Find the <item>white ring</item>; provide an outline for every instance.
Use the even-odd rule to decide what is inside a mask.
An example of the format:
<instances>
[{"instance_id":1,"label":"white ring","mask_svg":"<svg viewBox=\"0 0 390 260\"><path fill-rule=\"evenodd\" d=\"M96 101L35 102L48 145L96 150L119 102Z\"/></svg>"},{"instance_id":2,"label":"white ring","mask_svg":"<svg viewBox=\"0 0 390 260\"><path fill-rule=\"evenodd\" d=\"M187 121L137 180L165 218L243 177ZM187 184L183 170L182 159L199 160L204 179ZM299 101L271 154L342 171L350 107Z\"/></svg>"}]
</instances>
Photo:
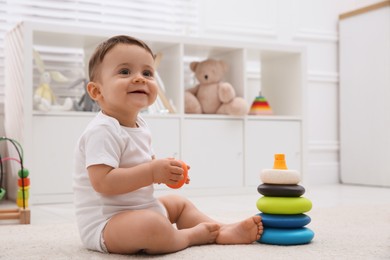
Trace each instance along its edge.
<instances>
[{"instance_id":1,"label":"white ring","mask_svg":"<svg viewBox=\"0 0 390 260\"><path fill-rule=\"evenodd\" d=\"M297 184L301 181L301 177L299 172L295 170L291 170L271 169L264 169L260 174L260 179L263 183L268 184Z\"/></svg>"}]
</instances>

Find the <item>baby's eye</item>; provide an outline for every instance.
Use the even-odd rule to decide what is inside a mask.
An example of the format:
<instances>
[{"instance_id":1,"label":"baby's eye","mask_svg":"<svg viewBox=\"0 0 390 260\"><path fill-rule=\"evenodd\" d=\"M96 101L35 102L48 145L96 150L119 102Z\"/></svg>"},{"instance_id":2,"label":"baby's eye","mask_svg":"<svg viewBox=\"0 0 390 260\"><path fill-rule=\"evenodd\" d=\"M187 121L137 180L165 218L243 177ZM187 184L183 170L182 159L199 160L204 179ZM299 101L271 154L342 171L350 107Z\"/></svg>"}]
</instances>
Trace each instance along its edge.
<instances>
[{"instance_id":1,"label":"baby's eye","mask_svg":"<svg viewBox=\"0 0 390 260\"><path fill-rule=\"evenodd\" d=\"M144 76L149 77L153 77L153 72L150 70L145 70L143 73Z\"/></svg>"},{"instance_id":2,"label":"baby's eye","mask_svg":"<svg viewBox=\"0 0 390 260\"><path fill-rule=\"evenodd\" d=\"M130 74L130 70L128 69L121 69L119 72L119 74L128 75Z\"/></svg>"}]
</instances>

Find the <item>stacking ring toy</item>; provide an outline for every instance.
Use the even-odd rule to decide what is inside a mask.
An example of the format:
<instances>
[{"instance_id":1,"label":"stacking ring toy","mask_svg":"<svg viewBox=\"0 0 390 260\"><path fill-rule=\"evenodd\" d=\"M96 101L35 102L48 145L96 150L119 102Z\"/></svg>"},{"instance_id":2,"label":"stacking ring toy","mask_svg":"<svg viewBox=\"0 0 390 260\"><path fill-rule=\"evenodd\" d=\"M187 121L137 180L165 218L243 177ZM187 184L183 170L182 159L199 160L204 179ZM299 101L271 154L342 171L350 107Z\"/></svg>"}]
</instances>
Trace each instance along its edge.
<instances>
[{"instance_id":1,"label":"stacking ring toy","mask_svg":"<svg viewBox=\"0 0 390 260\"><path fill-rule=\"evenodd\" d=\"M261 217L262 221L264 227L285 228L300 228L305 226L311 222L311 218L308 216L304 214L284 215L267 214L263 213L258 213Z\"/></svg>"},{"instance_id":2,"label":"stacking ring toy","mask_svg":"<svg viewBox=\"0 0 390 260\"><path fill-rule=\"evenodd\" d=\"M314 236L314 232L308 228L302 227L304 228L292 229L267 228L265 228L261 237L257 242L266 244L281 245L297 245L310 243Z\"/></svg>"},{"instance_id":3,"label":"stacking ring toy","mask_svg":"<svg viewBox=\"0 0 390 260\"><path fill-rule=\"evenodd\" d=\"M312 207L312 203L309 199L302 197L262 197L258 199L256 204L259 211L270 214L284 214L288 215L295 214L299 214L310 211Z\"/></svg>"},{"instance_id":4,"label":"stacking ring toy","mask_svg":"<svg viewBox=\"0 0 390 260\"><path fill-rule=\"evenodd\" d=\"M179 181L175 184L165 184L169 187L173 189L178 189L182 187L186 182L188 178L188 167L183 161L179 161L182 163L182 167L184 171L183 175L183 179Z\"/></svg>"},{"instance_id":5,"label":"stacking ring toy","mask_svg":"<svg viewBox=\"0 0 390 260\"><path fill-rule=\"evenodd\" d=\"M305 189L303 186L297 185L290 185L264 184L260 184L257 189L259 193L265 196L278 197L299 197L305 193Z\"/></svg>"}]
</instances>

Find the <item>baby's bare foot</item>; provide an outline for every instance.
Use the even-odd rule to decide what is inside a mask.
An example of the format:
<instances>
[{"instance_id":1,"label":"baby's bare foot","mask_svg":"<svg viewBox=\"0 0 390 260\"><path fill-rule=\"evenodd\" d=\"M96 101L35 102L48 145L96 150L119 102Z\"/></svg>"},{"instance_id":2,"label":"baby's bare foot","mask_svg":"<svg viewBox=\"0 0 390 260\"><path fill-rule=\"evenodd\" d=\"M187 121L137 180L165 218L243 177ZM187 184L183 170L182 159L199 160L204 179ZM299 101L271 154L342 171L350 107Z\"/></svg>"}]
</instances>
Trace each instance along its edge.
<instances>
[{"instance_id":1,"label":"baby's bare foot","mask_svg":"<svg viewBox=\"0 0 390 260\"><path fill-rule=\"evenodd\" d=\"M216 244L249 244L259 239L263 232L263 228L260 216L256 215L237 223L229 224L221 226L219 234L216 240Z\"/></svg>"},{"instance_id":2,"label":"baby's bare foot","mask_svg":"<svg viewBox=\"0 0 390 260\"><path fill-rule=\"evenodd\" d=\"M217 237L220 229L220 225L215 223L201 223L196 226L192 228L187 230L189 233L189 244L190 246L194 245L198 245L215 243Z\"/></svg>"}]
</instances>

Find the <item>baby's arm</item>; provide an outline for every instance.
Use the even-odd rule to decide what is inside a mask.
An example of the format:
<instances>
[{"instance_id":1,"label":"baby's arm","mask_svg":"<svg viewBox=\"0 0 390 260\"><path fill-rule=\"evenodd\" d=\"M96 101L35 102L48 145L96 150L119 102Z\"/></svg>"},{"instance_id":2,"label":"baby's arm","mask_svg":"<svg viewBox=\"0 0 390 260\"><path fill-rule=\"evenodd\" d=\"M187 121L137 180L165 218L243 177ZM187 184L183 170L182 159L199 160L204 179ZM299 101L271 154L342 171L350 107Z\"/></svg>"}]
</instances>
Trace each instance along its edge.
<instances>
[{"instance_id":1,"label":"baby's arm","mask_svg":"<svg viewBox=\"0 0 390 260\"><path fill-rule=\"evenodd\" d=\"M181 162L171 159L158 159L129 168L113 168L110 166L102 164L89 166L88 169L89 178L94 189L98 192L107 195L117 195L130 192L154 183L160 183L173 184L182 179L184 170L181 166Z\"/></svg>"}]
</instances>

